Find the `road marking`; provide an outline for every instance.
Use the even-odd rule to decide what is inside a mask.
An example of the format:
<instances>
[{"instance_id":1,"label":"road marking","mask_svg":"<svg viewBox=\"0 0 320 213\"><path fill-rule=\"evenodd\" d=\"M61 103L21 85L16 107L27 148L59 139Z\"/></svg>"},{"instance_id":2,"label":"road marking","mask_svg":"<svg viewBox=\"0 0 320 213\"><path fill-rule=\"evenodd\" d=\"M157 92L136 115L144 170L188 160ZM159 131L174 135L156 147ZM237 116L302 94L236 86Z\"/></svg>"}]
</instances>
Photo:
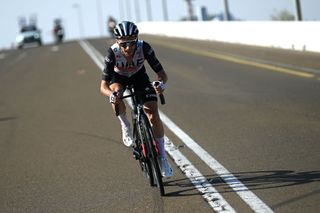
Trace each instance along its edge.
<instances>
[{"instance_id":1,"label":"road marking","mask_svg":"<svg viewBox=\"0 0 320 213\"><path fill-rule=\"evenodd\" d=\"M104 67L104 62L103 64L104 59L102 55L90 44L87 42L83 40L80 40L79 43L81 46L85 51L91 58L96 64L96 65L100 68L101 72Z\"/></svg>"},{"instance_id":2,"label":"road marking","mask_svg":"<svg viewBox=\"0 0 320 213\"><path fill-rule=\"evenodd\" d=\"M58 52L60 48L59 47L58 45L55 45L51 47L51 51L54 52Z\"/></svg>"},{"instance_id":3,"label":"road marking","mask_svg":"<svg viewBox=\"0 0 320 213\"><path fill-rule=\"evenodd\" d=\"M15 62L17 62L23 59L27 56L27 53L25 52L23 52L17 56L15 60Z\"/></svg>"},{"instance_id":4,"label":"road marking","mask_svg":"<svg viewBox=\"0 0 320 213\"><path fill-rule=\"evenodd\" d=\"M190 180L194 185L201 193L202 196L208 203L216 212L228 212L232 213L236 212L231 206L221 195L195 167L192 164L175 146L165 135L165 146L167 151L181 170ZM91 57L98 67L102 70L104 66L103 62L103 58L101 54L94 49L88 42L84 41L79 41L79 43L86 53ZM130 101L129 104L132 108Z\"/></svg>"},{"instance_id":5,"label":"road marking","mask_svg":"<svg viewBox=\"0 0 320 213\"><path fill-rule=\"evenodd\" d=\"M190 53L202 56L210 57L213 58L227 61L240 64L248 65L257 67L274 71L288 74L306 78L313 78L316 76L313 74L309 73L301 71L302 70L288 68L284 67L278 66L275 64L269 64L256 61L254 61L247 59L228 55L224 54L216 53L203 50L198 50L183 46L171 43L167 43L158 41L155 41L157 44L181 51Z\"/></svg>"},{"instance_id":6,"label":"road marking","mask_svg":"<svg viewBox=\"0 0 320 213\"><path fill-rule=\"evenodd\" d=\"M8 64L10 66L14 65L14 64L19 62L20 60L24 59L27 55L27 53L25 52L23 52L21 53Z\"/></svg>"},{"instance_id":7,"label":"road marking","mask_svg":"<svg viewBox=\"0 0 320 213\"><path fill-rule=\"evenodd\" d=\"M241 182L221 164L200 146L188 135L163 113L160 111L159 113L164 124L184 143L201 159L226 183L236 192L245 203L247 203L254 212L273 212L270 207L269 207L252 192Z\"/></svg>"},{"instance_id":8,"label":"road marking","mask_svg":"<svg viewBox=\"0 0 320 213\"><path fill-rule=\"evenodd\" d=\"M186 175L196 188L200 191L202 196L216 212L235 212L235 211L220 194L208 181L194 166L176 147L169 138L165 137L165 146L166 150L173 159L182 172Z\"/></svg>"},{"instance_id":9,"label":"road marking","mask_svg":"<svg viewBox=\"0 0 320 213\"><path fill-rule=\"evenodd\" d=\"M218 175L229 185L252 210L259 213L262 212L273 212L270 207L269 207L253 193L232 174L225 168L207 152L201 147L189 136L170 119L163 113L159 111L163 123L184 143ZM210 206L219 212L234 212L234 210L227 202L207 180L191 163L179 150L175 148L174 144L166 137L166 142L165 146L166 150L171 156L179 167L186 175L201 193L203 197L207 200ZM95 62L100 69L102 70L104 66L103 63L103 56L86 41L79 41L80 45Z\"/></svg>"}]
</instances>

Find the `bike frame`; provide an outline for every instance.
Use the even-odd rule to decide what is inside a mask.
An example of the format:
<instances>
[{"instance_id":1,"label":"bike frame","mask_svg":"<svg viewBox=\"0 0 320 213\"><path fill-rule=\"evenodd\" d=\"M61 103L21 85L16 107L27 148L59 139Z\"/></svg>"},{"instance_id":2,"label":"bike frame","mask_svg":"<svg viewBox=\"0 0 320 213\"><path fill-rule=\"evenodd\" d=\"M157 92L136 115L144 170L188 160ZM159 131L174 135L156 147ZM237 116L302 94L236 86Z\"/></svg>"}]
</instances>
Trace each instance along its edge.
<instances>
[{"instance_id":1,"label":"bike frame","mask_svg":"<svg viewBox=\"0 0 320 213\"><path fill-rule=\"evenodd\" d=\"M151 186L156 186L159 188L161 196L165 195L164 194L164 189L162 180L162 176L159 165L158 158L159 153L157 145L155 141L153 132L149 121L145 113L143 108L143 104L140 97L145 93L136 93L131 85L126 88L129 92L129 94L122 97L120 99L131 98L132 104L132 116L133 132L135 147L138 151L140 155L139 161L142 171L144 171L145 175L149 180ZM161 99L161 103L164 103L164 98L162 95Z\"/></svg>"}]
</instances>

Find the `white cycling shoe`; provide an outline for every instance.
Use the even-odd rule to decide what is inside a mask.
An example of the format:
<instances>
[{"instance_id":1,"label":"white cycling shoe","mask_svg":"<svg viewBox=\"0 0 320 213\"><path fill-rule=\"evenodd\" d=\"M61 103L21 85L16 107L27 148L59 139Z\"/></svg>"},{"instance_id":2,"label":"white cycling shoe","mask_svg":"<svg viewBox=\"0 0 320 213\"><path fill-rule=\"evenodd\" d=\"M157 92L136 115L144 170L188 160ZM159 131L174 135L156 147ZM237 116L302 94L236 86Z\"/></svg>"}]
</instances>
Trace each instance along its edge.
<instances>
[{"instance_id":1,"label":"white cycling shoe","mask_svg":"<svg viewBox=\"0 0 320 213\"><path fill-rule=\"evenodd\" d=\"M173 171L167 159L162 157L159 158L160 162L160 166L161 172L163 177L172 177L173 175Z\"/></svg>"},{"instance_id":2,"label":"white cycling shoe","mask_svg":"<svg viewBox=\"0 0 320 213\"><path fill-rule=\"evenodd\" d=\"M132 147L133 146L133 142L131 130L130 126L126 127L127 126L123 126L122 129L122 137L124 145L128 147Z\"/></svg>"}]
</instances>

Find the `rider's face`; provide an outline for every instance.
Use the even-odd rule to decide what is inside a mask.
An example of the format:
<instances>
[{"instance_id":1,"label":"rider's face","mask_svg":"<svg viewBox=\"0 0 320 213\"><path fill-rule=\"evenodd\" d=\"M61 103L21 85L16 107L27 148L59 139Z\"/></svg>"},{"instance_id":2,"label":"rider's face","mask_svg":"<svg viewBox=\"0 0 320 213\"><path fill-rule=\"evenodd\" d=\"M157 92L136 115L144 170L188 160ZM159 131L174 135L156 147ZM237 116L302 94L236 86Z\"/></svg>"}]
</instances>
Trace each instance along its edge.
<instances>
[{"instance_id":1,"label":"rider's face","mask_svg":"<svg viewBox=\"0 0 320 213\"><path fill-rule=\"evenodd\" d=\"M133 55L135 50L137 40L137 36L130 36L132 37L127 37L119 39L117 39L117 43L119 44L121 51L124 55L128 57Z\"/></svg>"}]
</instances>

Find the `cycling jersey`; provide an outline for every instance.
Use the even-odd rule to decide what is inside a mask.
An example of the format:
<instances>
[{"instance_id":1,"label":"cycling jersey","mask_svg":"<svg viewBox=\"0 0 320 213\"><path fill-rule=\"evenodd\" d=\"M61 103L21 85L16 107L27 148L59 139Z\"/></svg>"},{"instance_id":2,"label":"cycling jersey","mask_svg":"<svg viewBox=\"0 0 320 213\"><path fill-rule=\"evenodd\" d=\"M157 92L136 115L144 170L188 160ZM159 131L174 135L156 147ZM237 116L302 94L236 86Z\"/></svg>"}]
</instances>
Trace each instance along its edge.
<instances>
[{"instance_id":1,"label":"cycling jersey","mask_svg":"<svg viewBox=\"0 0 320 213\"><path fill-rule=\"evenodd\" d=\"M155 55L153 48L146 42L139 39L136 44L136 48L133 56L133 60L129 63L121 52L120 48L118 43L113 44L108 50L107 54L105 58L105 66L103 72L102 79L108 82L112 79L115 73L121 76L129 78L136 74L141 72L145 73L146 71L144 64L144 61L147 60L152 69L157 73L163 69L159 61Z\"/></svg>"}]
</instances>

